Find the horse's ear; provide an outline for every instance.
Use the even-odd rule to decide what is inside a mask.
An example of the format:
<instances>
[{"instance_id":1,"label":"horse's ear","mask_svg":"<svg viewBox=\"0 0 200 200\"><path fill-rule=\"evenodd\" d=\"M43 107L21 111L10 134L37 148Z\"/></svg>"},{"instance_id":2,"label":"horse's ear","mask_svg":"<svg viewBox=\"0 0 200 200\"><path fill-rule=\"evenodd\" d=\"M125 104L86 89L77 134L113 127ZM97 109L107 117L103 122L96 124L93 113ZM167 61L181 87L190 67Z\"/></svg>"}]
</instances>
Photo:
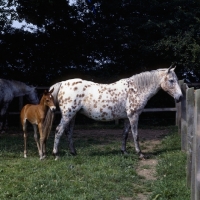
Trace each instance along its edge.
<instances>
[{"instance_id":1,"label":"horse's ear","mask_svg":"<svg viewBox=\"0 0 200 200\"><path fill-rule=\"evenodd\" d=\"M54 88L53 88L48 92L51 93L54 91Z\"/></svg>"},{"instance_id":2,"label":"horse's ear","mask_svg":"<svg viewBox=\"0 0 200 200\"><path fill-rule=\"evenodd\" d=\"M44 92L44 96L45 95L48 93L46 89Z\"/></svg>"},{"instance_id":3,"label":"horse's ear","mask_svg":"<svg viewBox=\"0 0 200 200\"><path fill-rule=\"evenodd\" d=\"M168 69L167 72L170 73L170 71L174 71L176 67L175 65L174 68L172 64Z\"/></svg>"}]
</instances>

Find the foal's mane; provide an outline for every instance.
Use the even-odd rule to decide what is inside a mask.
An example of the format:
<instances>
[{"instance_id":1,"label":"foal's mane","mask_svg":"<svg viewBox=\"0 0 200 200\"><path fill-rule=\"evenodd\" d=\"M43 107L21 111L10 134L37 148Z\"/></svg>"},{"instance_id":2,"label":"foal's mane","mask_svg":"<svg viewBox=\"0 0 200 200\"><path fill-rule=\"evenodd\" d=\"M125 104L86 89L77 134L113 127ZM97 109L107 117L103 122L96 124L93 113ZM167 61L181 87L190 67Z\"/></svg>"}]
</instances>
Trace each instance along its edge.
<instances>
[{"instance_id":1,"label":"foal's mane","mask_svg":"<svg viewBox=\"0 0 200 200\"><path fill-rule=\"evenodd\" d=\"M139 90L141 91L148 90L149 87L155 86L155 88L157 87L160 81L160 77L158 72L161 71L166 71L166 69L157 69L159 70L155 70L143 72L139 74L133 75L133 76L129 78L130 82L134 84L134 88L135 87Z\"/></svg>"}]
</instances>

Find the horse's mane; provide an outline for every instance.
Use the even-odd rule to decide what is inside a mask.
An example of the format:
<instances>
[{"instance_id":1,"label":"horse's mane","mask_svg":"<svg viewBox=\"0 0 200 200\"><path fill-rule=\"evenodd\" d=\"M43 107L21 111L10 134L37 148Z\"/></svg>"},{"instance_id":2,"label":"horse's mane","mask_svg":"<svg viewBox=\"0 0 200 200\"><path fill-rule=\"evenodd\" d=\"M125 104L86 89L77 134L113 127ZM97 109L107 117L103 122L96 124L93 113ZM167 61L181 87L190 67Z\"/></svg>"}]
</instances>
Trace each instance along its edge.
<instances>
[{"instance_id":1,"label":"horse's mane","mask_svg":"<svg viewBox=\"0 0 200 200\"><path fill-rule=\"evenodd\" d=\"M153 86L157 87L159 83L160 79L159 73L157 72L161 71L165 71L167 69L157 69L159 70L155 70L143 72L139 74L133 75L133 76L129 78L130 83L133 83L136 88L141 91L142 89L142 91L146 90L150 87Z\"/></svg>"},{"instance_id":2,"label":"horse's mane","mask_svg":"<svg viewBox=\"0 0 200 200\"><path fill-rule=\"evenodd\" d=\"M29 86L24 83L19 81L14 80L10 80L10 82L11 82L17 86L21 87L24 86L22 87L27 86Z\"/></svg>"},{"instance_id":3,"label":"horse's mane","mask_svg":"<svg viewBox=\"0 0 200 200\"><path fill-rule=\"evenodd\" d=\"M15 86L20 88L21 87L27 87L25 86L31 87L22 82L14 80L2 79L0 79L0 83L3 84L8 84L10 87Z\"/></svg>"}]
</instances>

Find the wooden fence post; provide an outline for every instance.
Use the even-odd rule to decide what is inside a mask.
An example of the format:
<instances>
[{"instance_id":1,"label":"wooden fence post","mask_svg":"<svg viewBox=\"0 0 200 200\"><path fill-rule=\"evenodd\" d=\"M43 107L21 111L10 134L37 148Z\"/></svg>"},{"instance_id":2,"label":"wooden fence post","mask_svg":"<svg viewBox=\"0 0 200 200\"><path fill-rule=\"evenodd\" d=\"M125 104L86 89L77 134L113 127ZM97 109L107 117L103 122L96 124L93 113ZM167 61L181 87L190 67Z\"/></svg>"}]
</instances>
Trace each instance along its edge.
<instances>
[{"instance_id":1,"label":"wooden fence post","mask_svg":"<svg viewBox=\"0 0 200 200\"><path fill-rule=\"evenodd\" d=\"M178 133L181 134L181 102L177 103L176 104L176 110L177 108L176 115L176 124L178 127ZM181 85L185 82L182 80L179 81L179 85L181 88Z\"/></svg>"},{"instance_id":2,"label":"wooden fence post","mask_svg":"<svg viewBox=\"0 0 200 200\"><path fill-rule=\"evenodd\" d=\"M186 92L187 84L185 83L181 85L181 88L183 96L181 103L181 149L184 151L188 150L187 149L187 129L186 114Z\"/></svg>"},{"instance_id":3,"label":"wooden fence post","mask_svg":"<svg viewBox=\"0 0 200 200\"><path fill-rule=\"evenodd\" d=\"M193 145L194 127L194 88L188 88L186 91L186 113L187 131L187 146L188 144L187 151L187 185L190 189L191 185L191 179L192 163L192 159Z\"/></svg>"},{"instance_id":4,"label":"wooden fence post","mask_svg":"<svg viewBox=\"0 0 200 200\"><path fill-rule=\"evenodd\" d=\"M194 188L192 192L194 192L194 200L199 200L200 198L200 89L199 89L195 91L195 116L194 114L195 133L193 141L194 141L193 144L194 152L193 150L194 162L194 175L195 183Z\"/></svg>"},{"instance_id":5,"label":"wooden fence post","mask_svg":"<svg viewBox=\"0 0 200 200\"><path fill-rule=\"evenodd\" d=\"M195 161L196 159L195 166L195 178L196 176L195 187L196 188L195 191L196 195L195 196L196 200L199 200L200 198L200 108L199 111L197 117L197 121L196 138L196 157ZM200 107L200 90L199 92L199 101L198 99L199 107Z\"/></svg>"}]
</instances>

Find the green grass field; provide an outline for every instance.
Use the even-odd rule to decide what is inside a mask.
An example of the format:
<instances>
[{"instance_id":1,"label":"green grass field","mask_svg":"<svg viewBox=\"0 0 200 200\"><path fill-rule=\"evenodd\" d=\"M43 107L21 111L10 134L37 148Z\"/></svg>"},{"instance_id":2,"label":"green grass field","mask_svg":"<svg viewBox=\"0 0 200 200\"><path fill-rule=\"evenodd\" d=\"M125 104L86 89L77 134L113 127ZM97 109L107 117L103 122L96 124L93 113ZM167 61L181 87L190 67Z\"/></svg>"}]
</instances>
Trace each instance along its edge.
<instances>
[{"instance_id":1,"label":"green grass field","mask_svg":"<svg viewBox=\"0 0 200 200\"><path fill-rule=\"evenodd\" d=\"M137 194L142 193L152 193L151 199L169 199L180 200L188 199L189 192L186 188L185 173L185 156L180 150L180 139L175 132L163 140L163 144L154 157L159 158L158 173L158 180L154 181L147 181L142 177L137 175L136 170L138 163L138 158L134 150L132 139L127 144L129 155L125 156L121 154L120 150L121 142L121 138L112 135L100 138L93 135L81 136L75 136L75 143L78 155L76 156L71 156L68 150L67 143L63 135L60 146L60 159L56 162L51 154L53 145L53 135L52 133L47 143L47 152L48 156L45 160L40 161L35 142L32 133L28 139L28 157L23 159L23 133L17 134L12 129L11 133L0 135L0 199L26 200L36 200L40 199L57 200L85 200L83 199L92 200L115 200L136 199ZM185 195L184 199L181 194Z\"/></svg>"},{"instance_id":2,"label":"green grass field","mask_svg":"<svg viewBox=\"0 0 200 200\"><path fill-rule=\"evenodd\" d=\"M165 138L162 141L157 158L159 161L157 167L157 179L154 183L152 189L153 193L150 199L153 200L189 200L190 198L190 191L186 186L186 153L181 151L181 140L180 136L177 132L177 130L174 126L170 131L169 135Z\"/></svg>"}]
</instances>

